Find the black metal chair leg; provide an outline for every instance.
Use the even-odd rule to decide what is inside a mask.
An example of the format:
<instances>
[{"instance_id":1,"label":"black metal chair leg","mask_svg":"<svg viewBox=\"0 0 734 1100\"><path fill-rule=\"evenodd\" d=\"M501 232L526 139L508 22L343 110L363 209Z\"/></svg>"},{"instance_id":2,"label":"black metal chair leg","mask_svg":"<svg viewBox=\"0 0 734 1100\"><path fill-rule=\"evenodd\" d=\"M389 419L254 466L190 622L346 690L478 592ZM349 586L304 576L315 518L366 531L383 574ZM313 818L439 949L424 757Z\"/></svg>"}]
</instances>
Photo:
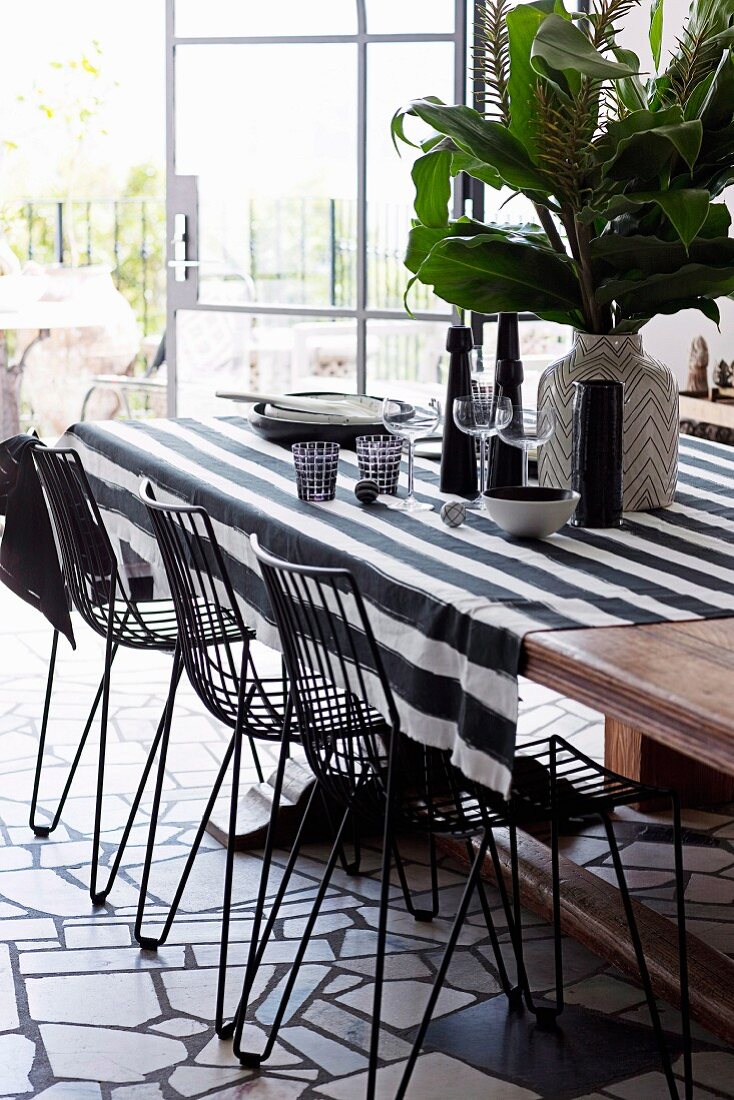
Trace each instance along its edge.
<instances>
[{"instance_id":1,"label":"black metal chair leg","mask_svg":"<svg viewBox=\"0 0 734 1100\"><path fill-rule=\"evenodd\" d=\"M143 950L155 950L166 942L172 927L210 817L233 755L234 737L229 742L193 841L161 931L158 937L142 936L142 923L147 892L143 893L142 884L134 935ZM146 854L146 861L149 873L155 844L153 831L153 844L149 842ZM157 817L150 822L157 824Z\"/></svg>"},{"instance_id":2,"label":"black metal chair leg","mask_svg":"<svg viewBox=\"0 0 734 1100\"><path fill-rule=\"evenodd\" d=\"M358 824L356 819L353 824L353 846L354 858L349 861L343 842L340 847L338 859L344 873L351 876L360 874L361 852L361 847ZM334 835L337 829L334 822L328 796L323 789L319 788L325 816L330 833Z\"/></svg>"},{"instance_id":3,"label":"black metal chair leg","mask_svg":"<svg viewBox=\"0 0 734 1100\"><path fill-rule=\"evenodd\" d=\"M555 1004L533 1005L532 1010L540 1027L553 1028L564 1007L563 951L561 919L559 839L560 835L560 825L556 782L557 772L557 744L555 738L550 738L549 763L551 782L551 865L555 986Z\"/></svg>"},{"instance_id":4,"label":"black metal chair leg","mask_svg":"<svg viewBox=\"0 0 734 1100\"><path fill-rule=\"evenodd\" d=\"M147 756L146 761L123 831L115 856L110 868L105 888L97 893L99 898L106 899L113 885L121 864L122 858L129 839L158 749L165 732L170 728L170 719L175 699L175 693L181 673L180 665L175 680L172 679L167 700Z\"/></svg>"},{"instance_id":5,"label":"black metal chair leg","mask_svg":"<svg viewBox=\"0 0 734 1100\"><path fill-rule=\"evenodd\" d=\"M215 1010L215 1032L221 1038L230 1038L234 1028L234 1022L224 1024L224 1005L232 891L234 866L236 827L237 823L241 766L241 737L236 729L233 736L233 768L225 868L223 891L223 904L220 952Z\"/></svg>"},{"instance_id":6,"label":"black metal chair leg","mask_svg":"<svg viewBox=\"0 0 734 1100\"><path fill-rule=\"evenodd\" d=\"M684 1081L684 1100L692 1100L693 1091L690 1008L685 905L685 883L683 873L681 817L679 798L675 792L671 792L672 815L673 821L675 872L680 968L680 1007L683 1043Z\"/></svg>"},{"instance_id":7,"label":"black metal chair leg","mask_svg":"<svg viewBox=\"0 0 734 1100\"><path fill-rule=\"evenodd\" d=\"M488 845L488 837L485 832L472 863L471 868L441 961L439 968L433 983L430 996L408 1059L405 1068L395 1100L403 1100L418 1057L420 1052L439 997L444 984L460 933L465 921L468 907L477 884Z\"/></svg>"},{"instance_id":8,"label":"black metal chair leg","mask_svg":"<svg viewBox=\"0 0 734 1100\"><path fill-rule=\"evenodd\" d=\"M265 925L259 937L255 965L250 972L246 973L236 1015L246 1013L253 983L260 966L291 877L296 865L305 835L306 827L319 792L317 784L311 793L297 832L291 847L291 851Z\"/></svg>"},{"instance_id":9,"label":"black metal chair leg","mask_svg":"<svg viewBox=\"0 0 734 1100\"><path fill-rule=\"evenodd\" d=\"M285 707L281 745L273 791L273 798L263 854L258 896L255 908L245 975L245 983L252 984L257 968L257 951L275 841L277 816L280 805L285 768L290 754L290 726L292 714L292 704L289 697ZM228 940L223 928L222 943L220 953L220 967L217 1003L223 1006ZM230 1025L222 1023L220 1033L223 1038L234 1033L236 1038L238 1028L241 1037L240 1016L238 1012ZM231 810L230 824L234 812L234 825L236 825L236 805ZM232 872L230 870L230 896ZM229 913L229 904L224 912ZM230 846L234 837L230 835Z\"/></svg>"},{"instance_id":10,"label":"black metal chair leg","mask_svg":"<svg viewBox=\"0 0 734 1100\"><path fill-rule=\"evenodd\" d=\"M430 833L429 841L431 876L431 908L419 908L415 906L402 859L399 850L399 844L396 838L393 843L393 856L405 904L408 911L417 922L431 922L438 913L440 906L438 883L437 856L434 836Z\"/></svg>"},{"instance_id":11,"label":"black metal chair leg","mask_svg":"<svg viewBox=\"0 0 734 1100\"><path fill-rule=\"evenodd\" d=\"M519 985L513 986L509 977L499 941L495 924L480 872L476 886L487 929L491 942L502 989L508 1000L511 1010L517 1010L522 1008L522 991ZM467 840L467 853L470 867L475 859L475 851L471 840ZM495 870L495 875L501 875L501 869L496 865ZM486 850L490 843L490 837L487 837L487 844L485 848L485 859L486 857Z\"/></svg>"},{"instance_id":12,"label":"black metal chair leg","mask_svg":"<svg viewBox=\"0 0 734 1100\"><path fill-rule=\"evenodd\" d=\"M559 823L557 814L554 814L551 821L551 851L552 893L554 937L556 1000L555 1009L545 1007L544 1011L552 1014L556 1018L561 1014L564 1008L563 946L561 919L560 874L559 839Z\"/></svg>"},{"instance_id":13,"label":"black metal chair leg","mask_svg":"<svg viewBox=\"0 0 734 1100\"><path fill-rule=\"evenodd\" d=\"M116 584L116 578L113 577L110 585L108 623L105 648L105 656L100 727L97 780L93 836L93 847L90 878L90 896L94 905L103 905L107 894L97 891L97 875L98 869L105 762L111 674L111 653L113 646L113 630Z\"/></svg>"},{"instance_id":14,"label":"black metal chair leg","mask_svg":"<svg viewBox=\"0 0 734 1100\"><path fill-rule=\"evenodd\" d=\"M678 1089L673 1074L670 1056L659 1014L632 904L612 824L607 814L601 814L607 836L627 922L651 1019L654 1034L660 1052L663 1069L672 1100L678 1100Z\"/></svg>"},{"instance_id":15,"label":"black metal chair leg","mask_svg":"<svg viewBox=\"0 0 734 1100\"><path fill-rule=\"evenodd\" d=\"M306 953L317 918L339 856L339 851L347 824L353 812L349 807L345 812L341 822L302 936L293 962L290 969L274 1020L269 1029L265 1049L259 1053L243 1050L241 1044L245 1018L244 1006L238 1014L233 1047L235 1054L244 1066L256 1068L270 1057L301 966Z\"/></svg>"},{"instance_id":16,"label":"black metal chair leg","mask_svg":"<svg viewBox=\"0 0 734 1100\"><path fill-rule=\"evenodd\" d=\"M375 974L370 1045L368 1056L368 1068L366 1100L375 1100L377 1067L378 1069L381 1012L390 889L391 860L395 828L395 794L397 779L395 774L397 766L397 737L393 735L390 741L385 807L379 913L375 965Z\"/></svg>"},{"instance_id":17,"label":"black metal chair leg","mask_svg":"<svg viewBox=\"0 0 734 1100\"><path fill-rule=\"evenodd\" d=\"M66 782L50 824L38 822L36 818L37 805L49 719L59 635L55 630L51 654L42 722L30 809L29 824L35 835L39 837L47 837L57 828L83 752L87 742L102 695L104 684L104 674L100 681L76 751L67 776ZM110 658L111 665L114 661L119 646L115 645Z\"/></svg>"}]
</instances>

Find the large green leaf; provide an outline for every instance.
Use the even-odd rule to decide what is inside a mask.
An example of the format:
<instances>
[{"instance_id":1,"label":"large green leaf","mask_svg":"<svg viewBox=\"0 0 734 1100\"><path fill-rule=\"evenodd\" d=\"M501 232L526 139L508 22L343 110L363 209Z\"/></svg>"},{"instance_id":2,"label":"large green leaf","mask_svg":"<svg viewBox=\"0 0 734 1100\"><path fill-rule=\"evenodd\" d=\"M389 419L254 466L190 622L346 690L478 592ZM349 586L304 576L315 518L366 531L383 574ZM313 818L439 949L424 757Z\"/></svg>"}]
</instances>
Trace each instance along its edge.
<instances>
[{"instance_id":1,"label":"large green leaf","mask_svg":"<svg viewBox=\"0 0 734 1100\"><path fill-rule=\"evenodd\" d=\"M704 224L708 215L710 199L708 192L703 190L683 189L674 191L648 192L640 192L614 197L603 213L610 220L617 216L648 204L657 205L664 213L675 229L686 248L697 235Z\"/></svg>"},{"instance_id":2,"label":"large green leaf","mask_svg":"<svg viewBox=\"0 0 734 1100\"><path fill-rule=\"evenodd\" d=\"M496 189L503 187L503 181L496 170L470 154L459 150L453 153L451 168L451 173L453 177L461 172L465 172L470 176Z\"/></svg>"},{"instance_id":3,"label":"large green leaf","mask_svg":"<svg viewBox=\"0 0 734 1100\"><path fill-rule=\"evenodd\" d=\"M717 130L730 124L734 115L734 61L729 51L723 54L717 69L706 83L706 93L698 112L704 126L711 130ZM697 89L693 89L692 98L696 95Z\"/></svg>"},{"instance_id":4,"label":"large green leaf","mask_svg":"<svg viewBox=\"0 0 734 1100\"><path fill-rule=\"evenodd\" d=\"M533 163L523 144L501 123L486 120L477 111L462 105L450 106L438 103L432 99L418 99L396 113L392 126L394 136L405 140L403 128L405 115L412 115L420 118L441 133L453 139L459 148L494 168L506 184L522 191L539 192L547 195L550 191L549 180Z\"/></svg>"},{"instance_id":5,"label":"large green leaf","mask_svg":"<svg viewBox=\"0 0 734 1100\"><path fill-rule=\"evenodd\" d=\"M649 106L646 91L638 75L633 75L629 77L620 78L616 83L617 93L621 102L627 111L634 112L641 109L645 109ZM638 71L641 65L639 59L633 51L614 46L612 52L618 61Z\"/></svg>"},{"instance_id":6,"label":"large green leaf","mask_svg":"<svg viewBox=\"0 0 734 1100\"><path fill-rule=\"evenodd\" d=\"M416 214L421 223L427 226L446 226L448 222L451 191L451 167L454 154L450 150L435 149L414 161L411 174L416 190L414 205Z\"/></svg>"},{"instance_id":7,"label":"large green leaf","mask_svg":"<svg viewBox=\"0 0 734 1100\"><path fill-rule=\"evenodd\" d=\"M653 0L650 16L649 39L656 70L659 70L662 46L663 24L663 6L664 0Z\"/></svg>"},{"instance_id":8,"label":"large green leaf","mask_svg":"<svg viewBox=\"0 0 734 1100\"><path fill-rule=\"evenodd\" d=\"M646 278L614 279L601 285L596 293L596 301L603 306L616 301L626 315L650 315L661 310L667 303L701 297L716 298L729 295L734 291L734 264L717 267L699 264L688 264L674 272L656 274Z\"/></svg>"},{"instance_id":9,"label":"large green leaf","mask_svg":"<svg viewBox=\"0 0 734 1100\"><path fill-rule=\"evenodd\" d=\"M626 64L611 60L595 49L587 36L572 23L552 13L542 23L538 29L532 46L531 57L533 66L540 75L548 76L548 69L564 72L568 80L583 75L602 80L612 80L635 75L637 71Z\"/></svg>"},{"instance_id":10,"label":"large green leaf","mask_svg":"<svg viewBox=\"0 0 734 1100\"><path fill-rule=\"evenodd\" d=\"M636 109L618 120L608 122L603 133L595 142L596 158L601 162L611 161L618 153L621 144L639 133L647 133L660 127L677 125L684 121L682 109L677 105L661 111L652 111L644 107Z\"/></svg>"},{"instance_id":11,"label":"large green leaf","mask_svg":"<svg viewBox=\"0 0 734 1100\"><path fill-rule=\"evenodd\" d=\"M595 271L599 275L614 272L623 275L638 270L644 277L674 272L693 262L709 266L721 266L734 265L734 239L727 236L715 238L698 238L691 243L688 250L678 241L666 241L654 236L631 235L626 237L610 232L591 241L590 250Z\"/></svg>"},{"instance_id":12,"label":"large green leaf","mask_svg":"<svg viewBox=\"0 0 734 1100\"><path fill-rule=\"evenodd\" d=\"M408 242L404 262L409 271L415 275L431 251L440 241L448 237L471 237L481 234L487 234L491 232L491 227L485 223L463 217L452 221L445 227L429 227L422 225L414 225L408 234Z\"/></svg>"},{"instance_id":13,"label":"large green leaf","mask_svg":"<svg viewBox=\"0 0 734 1100\"><path fill-rule=\"evenodd\" d=\"M536 138L537 120L535 108L535 89L537 75L531 64L531 53L534 37L547 14L532 4L518 4L508 12L506 19L509 38L510 60L510 75L508 85L510 105L511 129L532 156L536 153Z\"/></svg>"},{"instance_id":14,"label":"large green leaf","mask_svg":"<svg viewBox=\"0 0 734 1100\"><path fill-rule=\"evenodd\" d=\"M731 225L731 213L725 203L710 203L706 219L699 232L699 238L703 237L708 239L727 238Z\"/></svg>"},{"instance_id":15,"label":"large green leaf","mask_svg":"<svg viewBox=\"0 0 734 1100\"><path fill-rule=\"evenodd\" d=\"M617 334L638 332L654 315L668 315L677 314L687 309L695 309L700 311L718 327L720 323L720 310L714 301L706 297L687 299L676 299L660 305L647 315L636 315L625 318L618 323L612 331Z\"/></svg>"},{"instance_id":16,"label":"large green leaf","mask_svg":"<svg viewBox=\"0 0 734 1100\"><path fill-rule=\"evenodd\" d=\"M619 180L650 179L658 175L678 154L692 170L701 149L703 137L703 126L699 119L665 125L653 125L619 141L616 151L611 160L606 163L604 170L608 178Z\"/></svg>"},{"instance_id":17,"label":"large green leaf","mask_svg":"<svg viewBox=\"0 0 734 1100\"><path fill-rule=\"evenodd\" d=\"M551 321L575 315L574 323L580 323L581 305L578 279L572 262L547 249L515 240L501 240L495 233L467 239L445 239L436 244L417 273L421 282L434 287L438 296L449 303L481 313L529 311Z\"/></svg>"}]
</instances>

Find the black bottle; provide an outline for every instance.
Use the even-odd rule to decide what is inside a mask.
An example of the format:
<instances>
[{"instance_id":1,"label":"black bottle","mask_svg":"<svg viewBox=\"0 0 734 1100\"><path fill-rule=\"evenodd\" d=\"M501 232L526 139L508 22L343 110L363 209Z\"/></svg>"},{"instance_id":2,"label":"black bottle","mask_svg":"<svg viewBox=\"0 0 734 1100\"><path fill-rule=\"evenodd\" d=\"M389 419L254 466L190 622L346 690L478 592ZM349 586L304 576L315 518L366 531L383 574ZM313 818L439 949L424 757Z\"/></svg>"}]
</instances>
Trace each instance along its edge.
<instances>
[{"instance_id":1,"label":"black bottle","mask_svg":"<svg viewBox=\"0 0 734 1100\"><path fill-rule=\"evenodd\" d=\"M459 325L448 328L446 348L450 355L444 418L443 442L440 472L440 488L442 492L454 494L473 499L478 492L476 450L474 438L464 433L456 426L453 416L453 406L454 400L471 394L471 370L470 353L473 346L472 330L468 327Z\"/></svg>"},{"instance_id":2,"label":"black bottle","mask_svg":"<svg viewBox=\"0 0 734 1100\"><path fill-rule=\"evenodd\" d=\"M498 320L497 351L494 384L499 395L508 398L515 408L522 409L522 396L521 389L524 378L523 364L519 356L519 330L517 313L500 313ZM527 484L526 451L503 442L497 435L490 440L490 487L495 488Z\"/></svg>"}]
</instances>

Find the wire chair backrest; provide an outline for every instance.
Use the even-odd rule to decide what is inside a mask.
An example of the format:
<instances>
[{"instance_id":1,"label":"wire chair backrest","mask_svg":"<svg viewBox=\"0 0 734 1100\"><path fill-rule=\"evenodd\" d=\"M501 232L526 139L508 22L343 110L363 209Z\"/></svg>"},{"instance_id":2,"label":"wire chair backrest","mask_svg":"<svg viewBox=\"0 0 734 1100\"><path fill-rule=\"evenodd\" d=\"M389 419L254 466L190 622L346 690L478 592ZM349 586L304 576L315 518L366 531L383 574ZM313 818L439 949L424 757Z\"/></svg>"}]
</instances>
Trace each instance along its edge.
<instances>
[{"instance_id":1,"label":"wire chair backrest","mask_svg":"<svg viewBox=\"0 0 734 1100\"><path fill-rule=\"evenodd\" d=\"M118 569L117 560L79 455L74 450L37 447L33 449L33 460L48 503L61 557L64 576L74 606L93 629L105 632L110 601L115 599L118 589Z\"/></svg>"},{"instance_id":2,"label":"wire chair backrest","mask_svg":"<svg viewBox=\"0 0 734 1100\"><path fill-rule=\"evenodd\" d=\"M163 562L177 618L183 661L193 687L208 709L224 723L233 726L236 721L242 657L231 648L250 637L241 615L222 553L208 512L201 506L167 504L157 500L151 482L144 478L138 493L147 507Z\"/></svg>"},{"instance_id":3,"label":"wire chair backrest","mask_svg":"<svg viewBox=\"0 0 734 1100\"><path fill-rule=\"evenodd\" d=\"M303 744L312 768L326 786L342 800L364 795L368 783L384 800L384 776L389 736L399 733L399 720L394 698L360 592L349 570L293 565L266 552L254 535L249 539L260 568L278 630ZM379 688L385 700L386 724L365 702L376 693Z\"/></svg>"},{"instance_id":4,"label":"wire chair backrest","mask_svg":"<svg viewBox=\"0 0 734 1100\"><path fill-rule=\"evenodd\" d=\"M331 794L342 801L358 803L359 811L381 821L385 809L388 749L394 743L396 772L394 790L398 815L419 830L463 836L475 834L478 822L487 820L488 810L450 761L450 751L426 747L404 735L387 675L357 582L348 570L294 565L263 550L255 534L249 540L257 559L280 636L285 664L299 721L301 740L313 771ZM364 704L378 687L385 701L386 720L375 722L376 712Z\"/></svg>"}]
</instances>

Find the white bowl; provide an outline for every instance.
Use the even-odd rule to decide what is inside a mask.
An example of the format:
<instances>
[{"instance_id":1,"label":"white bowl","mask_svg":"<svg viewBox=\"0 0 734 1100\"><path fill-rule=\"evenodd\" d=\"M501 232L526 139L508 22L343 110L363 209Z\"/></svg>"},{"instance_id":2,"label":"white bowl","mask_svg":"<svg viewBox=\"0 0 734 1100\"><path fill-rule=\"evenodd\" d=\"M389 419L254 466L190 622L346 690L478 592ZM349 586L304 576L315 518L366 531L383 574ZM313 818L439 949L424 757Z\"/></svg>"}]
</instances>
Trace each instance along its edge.
<instances>
[{"instance_id":1,"label":"white bowl","mask_svg":"<svg viewBox=\"0 0 734 1100\"><path fill-rule=\"evenodd\" d=\"M484 493L484 505L493 521L510 535L518 538L539 539L545 538L556 532L569 521L579 500L579 494L571 490L533 486L518 486L493 489Z\"/></svg>"}]
</instances>

